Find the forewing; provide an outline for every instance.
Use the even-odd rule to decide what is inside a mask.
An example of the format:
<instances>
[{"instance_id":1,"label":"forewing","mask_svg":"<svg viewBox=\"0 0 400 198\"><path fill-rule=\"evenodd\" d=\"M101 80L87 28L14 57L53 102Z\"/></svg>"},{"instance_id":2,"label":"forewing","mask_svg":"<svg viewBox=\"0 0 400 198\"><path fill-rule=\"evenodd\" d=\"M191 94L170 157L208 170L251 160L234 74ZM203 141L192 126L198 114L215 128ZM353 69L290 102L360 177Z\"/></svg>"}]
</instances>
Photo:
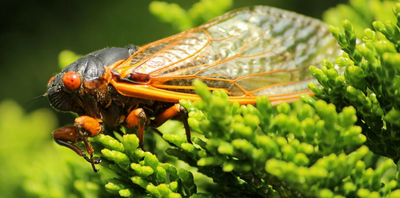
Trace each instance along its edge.
<instances>
[{"instance_id":1,"label":"forewing","mask_svg":"<svg viewBox=\"0 0 400 198\"><path fill-rule=\"evenodd\" d=\"M201 26L165 39L144 46L128 60L114 69L119 73L121 78L125 78L133 82L143 80L140 76L146 76L145 81L154 88L185 93L193 93L192 83L194 79L200 79L208 85L210 89L218 89L226 91L230 96L251 96L267 95L271 97L282 98L309 92L307 86L308 82L316 82L307 68L311 65L319 65L324 57L332 60L340 53L340 49L327 29L327 25L317 20L291 12L264 6L257 6L230 12Z\"/></svg>"}]
</instances>

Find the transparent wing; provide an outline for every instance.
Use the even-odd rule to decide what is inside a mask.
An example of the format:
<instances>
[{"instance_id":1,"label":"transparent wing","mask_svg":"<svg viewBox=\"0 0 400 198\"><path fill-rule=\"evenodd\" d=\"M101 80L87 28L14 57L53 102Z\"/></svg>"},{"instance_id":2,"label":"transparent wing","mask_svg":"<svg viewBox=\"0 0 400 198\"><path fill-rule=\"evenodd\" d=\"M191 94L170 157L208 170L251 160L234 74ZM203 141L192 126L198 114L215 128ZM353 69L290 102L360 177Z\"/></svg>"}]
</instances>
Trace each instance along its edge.
<instances>
[{"instance_id":1,"label":"transparent wing","mask_svg":"<svg viewBox=\"0 0 400 198\"><path fill-rule=\"evenodd\" d=\"M307 86L308 82L316 82L307 68L311 65L319 65L323 58L333 60L340 53L340 49L336 42L327 29L327 25L317 20L291 12L264 6L251 7L230 12L211 21L199 27L146 45L126 61L113 69L120 74L120 77L135 82L142 81L155 88L186 93L193 93L192 83L194 79L200 79L208 85L210 89L217 89L226 91L230 96L253 96L266 95L285 98L291 96L309 92Z\"/></svg>"}]
</instances>

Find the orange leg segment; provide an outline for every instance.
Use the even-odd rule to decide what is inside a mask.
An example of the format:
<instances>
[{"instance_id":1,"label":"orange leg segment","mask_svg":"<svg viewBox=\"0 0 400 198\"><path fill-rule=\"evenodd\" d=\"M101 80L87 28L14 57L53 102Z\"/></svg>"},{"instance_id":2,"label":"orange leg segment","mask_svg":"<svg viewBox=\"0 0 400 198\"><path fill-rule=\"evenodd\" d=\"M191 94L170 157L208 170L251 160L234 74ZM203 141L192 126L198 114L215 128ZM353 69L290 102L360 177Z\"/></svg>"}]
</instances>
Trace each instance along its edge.
<instances>
[{"instance_id":1,"label":"orange leg segment","mask_svg":"<svg viewBox=\"0 0 400 198\"><path fill-rule=\"evenodd\" d=\"M150 124L150 125L154 130L156 132L161 135L163 134L156 129L156 128L160 126L168 120L178 115L182 115L186 116L183 120L184 125L188 142L191 143L190 129L187 120L187 114L185 109L179 104L175 104L160 114L153 120L151 120L151 125L150 123L150 119L148 119L145 113L144 109L140 108L135 109L130 112L127 117L125 121L126 123L126 127L131 128L138 127L138 134L139 142L142 148L144 149L143 145L144 141L144 131L146 127Z\"/></svg>"},{"instance_id":2,"label":"orange leg segment","mask_svg":"<svg viewBox=\"0 0 400 198\"><path fill-rule=\"evenodd\" d=\"M160 114L154 119L152 124L154 124L153 127L158 127L160 126L168 120L178 115L183 115L184 117L182 120L183 124L184 124L187 140L189 143L193 143L191 141L190 128L188 124L187 117L187 111L184 109L185 108L178 103L177 103Z\"/></svg>"},{"instance_id":3,"label":"orange leg segment","mask_svg":"<svg viewBox=\"0 0 400 198\"><path fill-rule=\"evenodd\" d=\"M138 108L133 110L132 110L127 117L125 121L128 128L133 128L137 126L138 128L138 134L139 142L143 149L144 137L143 138L144 134L145 127L148 121L147 117L143 109L142 108Z\"/></svg>"},{"instance_id":4,"label":"orange leg segment","mask_svg":"<svg viewBox=\"0 0 400 198\"><path fill-rule=\"evenodd\" d=\"M62 127L52 132L55 142L63 146L65 146L76 152L79 155L83 157L89 162L90 162L89 157L88 159L85 153L82 149L75 145L73 144L80 141L79 140L78 136L79 134L76 127L74 126L65 126L67 127Z\"/></svg>"},{"instance_id":5,"label":"orange leg segment","mask_svg":"<svg viewBox=\"0 0 400 198\"><path fill-rule=\"evenodd\" d=\"M75 119L75 126L70 126L62 127L58 129L53 132L53 136L56 143L63 146L67 147L74 151L81 156L92 165L93 170L98 173L98 169L95 168L95 164L99 164L101 161L101 159L95 160L93 157L94 151L90 143L87 138L95 136L99 134L103 130L101 125L97 119L87 116L81 116ZM74 144L74 143L83 141L85 145L87 151L91 158L88 158L83 150Z\"/></svg>"}]
</instances>

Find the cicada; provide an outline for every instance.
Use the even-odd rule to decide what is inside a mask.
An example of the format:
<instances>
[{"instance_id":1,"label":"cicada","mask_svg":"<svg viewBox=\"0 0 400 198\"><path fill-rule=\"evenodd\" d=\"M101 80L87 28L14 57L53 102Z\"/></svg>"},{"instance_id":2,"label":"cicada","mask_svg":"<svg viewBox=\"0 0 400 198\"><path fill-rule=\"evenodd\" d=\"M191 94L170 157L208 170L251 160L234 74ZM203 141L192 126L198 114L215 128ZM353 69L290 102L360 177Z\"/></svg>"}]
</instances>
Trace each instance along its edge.
<instances>
[{"instance_id":1,"label":"cicada","mask_svg":"<svg viewBox=\"0 0 400 198\"><path fill-rule=\"evenodd\" d=\"M272 102L289 101L296 99L301 94L312 94L306 84L315 81L308 69L309 65L317 65L325 58L332 59L341 51L327 29L327 25L318 20L288 11L265 6L257 6L231 11L200 26L140 47L130 45L124 48L108 48L93 52L77 60L50 79L46 93L53 108L60 111L78 113L74 126L61 127L53 132L54 139L58 144L68 147L91 163L93 170L98 171L94 166L102 161L93 157L94 151L88 139L106 131L120 131L121 127L138 128L138 138L143 146L143 131L149 127L155 129L171 118L182 117L188 140L190 143L190 130L185 118L187 113L179 103L180 98L195 101L200 99L194 92L192 82L197 79L207 84L210 90L221 90L228 94L230 101L245 104L256 103L256 96L267 95ZM88 154L75 144L83 141Z\"/></svg>"}]
</instances>

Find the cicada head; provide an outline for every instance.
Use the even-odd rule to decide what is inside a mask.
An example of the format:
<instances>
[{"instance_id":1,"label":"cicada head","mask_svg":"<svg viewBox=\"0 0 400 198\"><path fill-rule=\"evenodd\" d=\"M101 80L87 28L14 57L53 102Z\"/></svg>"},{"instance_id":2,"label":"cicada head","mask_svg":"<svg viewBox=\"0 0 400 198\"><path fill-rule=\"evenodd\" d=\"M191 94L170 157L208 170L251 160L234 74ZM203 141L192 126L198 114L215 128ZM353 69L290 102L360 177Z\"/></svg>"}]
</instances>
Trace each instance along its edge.
<instances>
[{"instance_id":1,"label":"cicada head","mask_svg":"<svg viewBox=\"0 0 400 198\"><path fill-rule=\"evenodd\" d=\"M48 89L46 94L48 97L52 107L60 111L69 111L77 113L80 115L85 114L89 114L87 106L97 103L97 94L89 94L92 92L87 89L94 89L97 87L92 87L88 88L86 85L92 82L103 83L96 81L100 81L105 72L105 67L113 64L118 61L124 60L128 58L138 49L134 46L128 46L124 48L108 48L97 51L87 55L77 60L66 67L58 74L51 78L48 84Z\"/></svg>"}]
</instances>

